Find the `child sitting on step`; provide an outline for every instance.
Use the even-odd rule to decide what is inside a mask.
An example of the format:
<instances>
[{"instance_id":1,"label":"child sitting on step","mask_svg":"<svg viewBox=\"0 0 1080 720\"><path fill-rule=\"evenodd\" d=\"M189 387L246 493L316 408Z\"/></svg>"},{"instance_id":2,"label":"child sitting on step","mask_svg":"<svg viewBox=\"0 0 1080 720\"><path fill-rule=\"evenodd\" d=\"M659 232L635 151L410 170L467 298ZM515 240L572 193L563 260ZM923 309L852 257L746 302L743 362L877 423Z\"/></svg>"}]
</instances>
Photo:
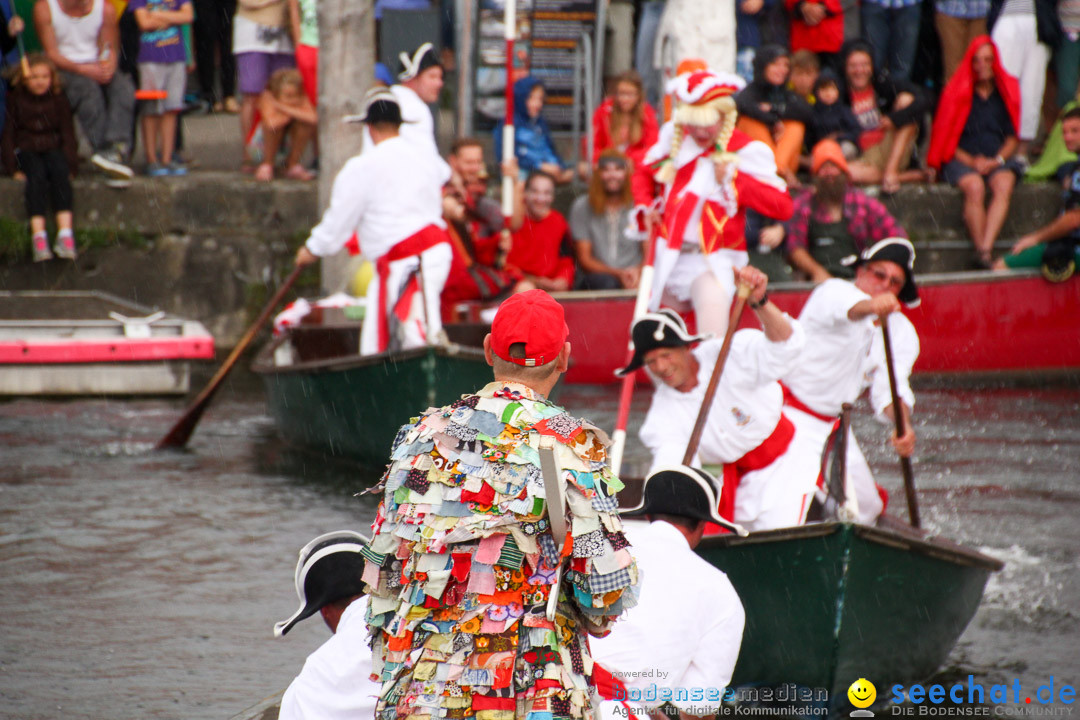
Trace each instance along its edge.
<instances>
[{"instance_id":1,"label":"child sitting on step","mask_svg":"<svg viewBox=\"0 0 1080 720\"><path fill-rule=\"evenodd\" d=\"M28 75L15 75L12 91L7 95L7 117L0 140L0 151L5 171L25 183L25 197L32 235L33 258L35 262L53 259L46 231L46 215L49 199L55 212L58 232L54 249L57 256L73 260L78 256L72 229L72 208L73 194L70 177L78 168L77 147L72 110L60 86L56 68L45 55L35 54L28 57Z\"/></svg>"},{"instance_id":2,"label":"child sitting on step","mask_svg":"<svg viewBox=\"0 0 1080 720\"><path fill-rule=\"evenodd\" d=\"M288 136L288 146L284 177L301 180L311 180L315 176L301 165L302 155L314 136L317 128L317 113L305 91L302 77L299 71L292 67L274 71L259 99L259 114L261 118L262 142L263 149L262 160L255 173L255 179L261 181L273 180L274 165L278 151Z\"/></svg>"}]
</instances>

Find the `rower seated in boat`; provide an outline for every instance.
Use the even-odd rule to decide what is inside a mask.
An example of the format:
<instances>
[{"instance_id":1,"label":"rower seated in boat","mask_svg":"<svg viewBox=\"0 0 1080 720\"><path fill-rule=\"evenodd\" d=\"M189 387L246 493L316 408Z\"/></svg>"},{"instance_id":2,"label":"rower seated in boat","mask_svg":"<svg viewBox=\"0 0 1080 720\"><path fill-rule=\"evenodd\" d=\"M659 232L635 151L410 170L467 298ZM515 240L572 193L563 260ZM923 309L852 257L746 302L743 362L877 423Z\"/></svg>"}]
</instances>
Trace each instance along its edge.
<instances>
[{"instance_id":1,"label":"rower seated in boat","mask_svg":"<svg viewBox=\"0 0 1080 720\"><path fill-rule=\"evenodd\" d=\"M796 426L796 443L806 445L805 452L815 455L818 463L829 437L837 428L842 405L854 402L869 387L871 404L879 421L890 422L894 416L880 320L887 317L893 350L898 393L906 431L902 438L892 434L891 441L898 454L906 458L914 452L915 435L909 418L915 401L908 378L920 351L918 335L910 321L899 311L902 302L912 308L920 302L912 271L915 254L912 244L904 238L887 238L848 260L855 265L855 281L832 278L815 287L798 319L806 331L807 343L799 362L781 378L784 387L785 413ZM844 501L851 516L863 523L873 523L884 509L888 494L876 483L850 429L847 441L846 476L850 491Z\"/></svg>"},{"instance_id":2,"label":"rower seated in boat","mask_svg":"<svg viewBox=\"0 0 1080 720\"><path fill-rule=\"evenodd\" d=\"M737 532L741 530L719 516L716 509L722 495L720 483L706 471L677 464L654 471L644 482L642 503L620 514L631 520L624 525L643 578L637 605L627 611L608 636L590 641L596 663L612 676L613 691L601 695L611 701L600 704L603 720L627 717L627 710L642 720L669 702L683 714L711 715L717 712L740 651L745 615L742 603L727 575L695 553L709 523L717 523ZM690 701L684 691L701 687L706 698Z\"/></svg>"},{"instance_id":3,"label":"rower seated in boat","mask_svg":"<svg viewBox=\"0 0 1080 720\"><path fill-rule=\"evenodd\" d=\"M432 344L442 330L439 298L450 270L452 254L442 215L442 187L450 177L450 168L441 158L400 138L401 109L394 95L385 90L369 93L362 118L376 147L350 159L335 178L329 207L295 258L299 267L341 251L355 232L364 255L375 264L376 272L366 292L367 319L361 331L360 352L365 355Z\"/></svg>"},{"instance_id":4,"label":"rower seated in boat","mask_svg":"<svg viewBox=\"0 0 1080 720\"><path fill-rule=\"evenodd\" d=\"M817 475L818 464L800 445L793 443L794 428L783 412L783 394L778 379L793 368L803 351L805 339L801 326L768 300L766 275L750 266L738 270L739 281L753 288L748 301L764 330L744 329L735 333L693 464L725 464L722 516L754 531L802 524ZM630 363L616 374L624 375L644 366L657 387L639 436L652 454L652 470L681 462L723 341L689 334L680 315L667 309L641 317L632 328L634 355Z\"/></svg>"},{"instance_id":5,"label":"rower seated in boat","mask_svg":"<svg viewBox=\"0 0 1080 720\"><path fill-rule=\"evenodd\" d=\"M308 657L301 672L292 682L282 697L279 720L341 720L373 716L380 686L370 680L372 666L365 619L368 604L362 581L365 561L361 551L370 543L363 535L352 531L336 531L316 537L301 550L295 573L295 585L301 606L290 618L275 625L275 636L282 637L298 622L319 612L333 636Z\"/></svg>"}]
</instances>

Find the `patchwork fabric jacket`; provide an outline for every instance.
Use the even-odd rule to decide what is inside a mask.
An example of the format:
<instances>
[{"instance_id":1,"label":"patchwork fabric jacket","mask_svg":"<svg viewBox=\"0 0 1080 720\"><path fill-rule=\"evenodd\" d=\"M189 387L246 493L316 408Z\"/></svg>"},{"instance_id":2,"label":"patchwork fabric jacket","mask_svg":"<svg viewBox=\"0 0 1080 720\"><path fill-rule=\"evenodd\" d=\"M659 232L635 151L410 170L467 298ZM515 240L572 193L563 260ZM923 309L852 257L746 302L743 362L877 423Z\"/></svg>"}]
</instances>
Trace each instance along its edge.
<instances>
[{"instance_id":1,"label":"patchwork fabric jacket","mask_svg":"<svg viewBox=\"0 0 1080 720\"><path fill-rule=\"evenodd\" d=\"M592 663L587 635L604 636L617 616L636 601L637 570L620 527L615 494L623 486L606 465L606 436L597 428L571 415L522 384L497 381L449 406L429 411L399 431L392 450L392 462L381 482L384 496L377 515L364 578L372 594L368 618L372 633L373 677L383 683L376 718L476 718L482 720L592 718ZM555 438L555 457L567 499L567 538L552 538L538 450L543 435ZM561 582L554 623L546 619L545 606L561 572Z\"/></svg>"}]
</instances>

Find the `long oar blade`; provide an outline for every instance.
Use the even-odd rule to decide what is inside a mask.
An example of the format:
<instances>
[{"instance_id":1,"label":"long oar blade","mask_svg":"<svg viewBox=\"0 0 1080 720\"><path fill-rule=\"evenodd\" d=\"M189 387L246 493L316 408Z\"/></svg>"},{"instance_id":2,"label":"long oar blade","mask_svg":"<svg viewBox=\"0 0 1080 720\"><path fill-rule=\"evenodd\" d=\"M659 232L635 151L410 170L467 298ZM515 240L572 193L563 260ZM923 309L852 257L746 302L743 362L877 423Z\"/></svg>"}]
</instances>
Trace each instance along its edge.
<instances>
[{"instance_id":1,"label":"long oar blade","mask_svg":"<svg viewBox=\"0 0 1080 720\"><path fill-rule=\"evenodd\" d=\"M259 331L269 319L271 315L295 282L303 268L297 266L286 279L252 325L248 329L225 361L207 385L199 394L184 414L158 443L155 449L177 448L186 445L206 408L228 374Z\"/></svg>"}]
</instances>

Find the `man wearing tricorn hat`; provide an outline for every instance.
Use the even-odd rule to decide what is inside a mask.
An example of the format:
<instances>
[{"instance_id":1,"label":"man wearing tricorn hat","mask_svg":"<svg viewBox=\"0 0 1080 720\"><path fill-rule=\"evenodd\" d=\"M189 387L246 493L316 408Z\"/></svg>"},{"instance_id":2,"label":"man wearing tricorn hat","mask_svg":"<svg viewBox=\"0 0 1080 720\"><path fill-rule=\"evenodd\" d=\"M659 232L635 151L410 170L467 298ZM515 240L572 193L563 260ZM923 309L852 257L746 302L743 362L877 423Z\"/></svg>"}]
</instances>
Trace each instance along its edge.
<instances>
[{"instance_id":1,"label":"man wearing tricorn hat","mask_svg":"<svg viewBox=\"0 0 1080 720\"><path fill-rule=\"evenodd\" d=\"M728 323L728 309L734 294L733 269L746 265L745 208L750 207L768 217L786 221L793 208L783 180L778 176L773 152L763 143L753 140L735 128L736 112L732 95L745 85L737 76L703 70L677 76L672 85L678 103L673 122L662 127L658 141L643 160L664 187L663 240L657 247L655 261L656 273L649 309L655 311L661 302L680 310L692 304L700 331L723 335Z\"/></svg>"},{"instance_id":2,"label":"man wearing tricorn hat","mask_svg":"<svg viewBox=\"0 0 1080 720\"><path fill-rule=\"evenodd\" d=\"M753 531L801 524L817 477L818 460L793 441L794 427L783 411L783 393L777 379L794 368L806 343L802 327L768 300L766 275L750 266L738 270L739 283L750 286L749 304L762 326L763 330L742 329L734 335L732 347L711 406L694 465L724 463L722 516ZM680 316L667 309L641 317L633 326L634 356L629 365L616 373L624 375L644 366L657 386L639 436L652 454L652 469L681 463L723 341L688 333Z\"/></svg>"},{"instance_id":3,"label":"man wearing tricorn hat","mask_svg":"<svg viewBox=\"0 0 1080 720\"><path fill-rule=\"evenodd\" d=\"M388 88L399 104L404 124L400 127L400 134L403 139L417 147L438 156L433 117L429 106L437 102L444 83L444 69L432 44L427 41L410 54L403 52L399 55L398 83ZM363 152L368 152L374 145L372 136L365 132Z\"/></svg>"},{"instance_id":4,"label":"man wearing tricorn hat","mask_svg":"<svg viewBox=\"0 0 1080 720\"><path fill-rule=\"evenodd\" d=\"M500 305L483 348L496 380L447 407L428 410L400 430L391 450L391 463L376 490L382 492L364 578L372 594L369 614L375 675L383 682L376 718L517 718L536 717L593 718L594 670L587 637L607 634L614 618L634 603L637 572L619 521L615 494L622 486L607 466L607 437L588 422L572 417L546 398L568 365L570 350L562 307L542 290L533 290L510 297Z\"/></svg>"},{"instance_id":5,"label":"man wearing tricorn hat","mask_svg":"<svg viewBox=\"0 0 1080 720\"><path fill-rule=\"evenodd\" d=\"M835 278L827 280L813 290L799 317L807 335L806 347L796 367L781 378L785 395L785 412L796 427L796 441L820 456L844 403L853 403L868 386L874 413L881 422L890 422L894 415L880 322L887 318L905 430L904 436L890 439L899 456L911 456L916 441L910 418L915 399L908 381L919 352L919 340L915 328L899 310L901 302L912 308L920 303L913 275L914 247L904 238L886 238L847 260L856 267L854 282ZM885 491L876 486L864 457L849 431L847 446L847 485L855 492L847 497L847 504L860 522L873 522L884 509Z\"/></svg>"},{"instance_id":6,"label":"man wearing tricorn hat","mask_svg":"<svg viewBox=\"0 0 1080 720\"><path fill-rule=\"evenodd\" d=\"M301 672L282 695L279 720L341 720L372 716L380 687L370 681L371 653L367 646L366 609L362 577L365 562L361 553L368 542L367 538L353 531L336 531L316 537L301 550L294 577L300 607L290 618L275 625L274 632L278 638L287 634L297 622L318 613L334 635L309 656Z\"/></svg>"},{"instance_id":7,"label":"man wearing tricorn hat","mask_svg":"<svg viewBox=\"0 0 1080 720\"><path fill-rule=\"evenodd\" d=\"M441 328L439 297L450 269L451 250L442 215L442 187L450 177L450 168L441 158L415 146L400 137L401 109L393 94L384 89L368 92L362 116L376 147L347 161L334 181L329 207L295 257L298 267L339 252L355 231L362 251L374 264L377 272L367 289L367 318L361 331L360 353L366 355L398 348L418 347L437 338Z\"/></svg>"},{"instance_id":8,"label":"man wearing tricorn hat","mask_svg":"<svg viewBox=\"0 0 1080 720\"><path fill-rule=\"evenodd\" d=\"M742 535L746 531L717 515L716 508L722 501L721 488L715 479L703 470L676 464L655 469L644 481L642 501L634 508L622 511L623 517L647 519L649 523L627 522L626 530L644 579L638 605L627 612L607 637L592 641L597 661L627 686L612 693L617 700L626 700L628 709L641 719L657 710L659 706L671 701L682 713L715 714L731 677L740 648L746 613L727 576L695 553L708 523L716 523ZM691 702L674 694L674 689L706 688L708 696ZM601 704L605 720L627 714L614 702Z\"/></svg>"}]
</instances>

